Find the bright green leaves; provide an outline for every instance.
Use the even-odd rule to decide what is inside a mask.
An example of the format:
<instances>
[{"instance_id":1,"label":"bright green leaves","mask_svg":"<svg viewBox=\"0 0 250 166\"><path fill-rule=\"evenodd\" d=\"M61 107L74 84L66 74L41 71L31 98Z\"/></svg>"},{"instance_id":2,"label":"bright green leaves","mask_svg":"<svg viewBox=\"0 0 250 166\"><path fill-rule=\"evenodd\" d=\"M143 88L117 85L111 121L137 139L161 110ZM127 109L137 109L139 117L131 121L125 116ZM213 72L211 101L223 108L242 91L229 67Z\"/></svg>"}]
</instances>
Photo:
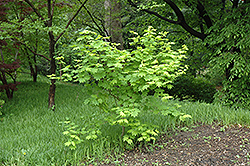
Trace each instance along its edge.
<instances>
[{"instance_id":1,"label":"bright green leaves","mask_svg":"<svg viewBox=\"0 0 250 166\"><path fill-rule=\"evenodd\" d=\"M137 141L149 141L154 140L158 133L155 126L147 124L143 124L139 121L138 117L145 107L151 108L152 103L142 102L148 98L149 91L154 91L155 98L163 97L164 102L169 98L167 94L164 94L162 88L167 86L170 87L173 80L179 75L184 73L185 67L181 66L181 61L185 56L186 48L184 45L182 48L173 50L171 47L174 43L169 42L165 35L168 33L158 33L150 26L145 32L143 36L139 36L136 32L131 32L135 35L130 44L137 48L133 50L119 50L110 43L104 41L102 37L93 32L85 30L78 39L76 44L72 46L79 58L69 73L69 66L62 70L66 73L62 75L69 80L68 76L71 75L74 80L87 85L97 85L100 90L87 99L85 103L99 107L102 110L107 114L106 119L111 125L119 125L127 129L122 131L123 140L129 144L133 144ZM160 106L165 103L160 102L154 106L156 113L162 112L164 116L170 115L179 117L185 115L173 109L169 110ZM105 103L113 97L114 104L110 106ZM171 111L165 114L164 111ZM186 119L183 116L181 120Z\"/></svg>"},{"instance_id":2,"label":"bright green leaves","mask_svg":"<svg viewBox=\"0 0 250 166\"><path fill-rule=\"evenodd\" d=\"M133 145L134 143L134 141L139 142L148 142L152 140L154 141L158 135L159 131L155 128L157 128L157 126L154 126L146 124L142 124L138 121L136 120L128 124L130 128L124 136L123 139L123 141L128 143L129 145Z\"/></svg>"},{"instance_id":3,"label":"bright green leaves","mask_svg":"<svg viewBox=\"0 0 250 166\"><path fill-rule=\"evenodd\" d=\"M67 117L66 120L63 122L60 123L64 126L65 130L63 133L68 139L68 140L65 144L65 146L69 147L71 150L75 150L77 148L77 144L79 144L83 142L85 140L94 140L98 138L98 136L97 135L101 133L98 127L96 125L95 127L91 126L86 126L82 128L81 128L73 122L71 122Z\"/></svg>"},{"instance_id":4,"label":"bright green leaves","mask_svg":"<svg viewBox=\"0 0 250 166\"><path fill-rule=\"evenodd\" d=\"M180 65L180 61L186 56L184 55L186 48L179 49L181 50L175 51L171 50L171 45L174 43L166 42L169 40L165 38L166 33L161 33L157 34L155 29L149 26L148 30L145 30L145 33L142 37L138 36L132 39L131 45L140 46L138 47L130 53L136 57L135 62L137 64L134 69L131 67L132 71L135 71L132 77L136 77L141 78L136 82L137 86L139 81L142 84L143 80L146 85L138 85L141 87L137 90L144 90L154 86L155 87L162 87L166 86L167 82L174 80L176 76L183 73L184 69Z\"/></svg>"}]
</instances>

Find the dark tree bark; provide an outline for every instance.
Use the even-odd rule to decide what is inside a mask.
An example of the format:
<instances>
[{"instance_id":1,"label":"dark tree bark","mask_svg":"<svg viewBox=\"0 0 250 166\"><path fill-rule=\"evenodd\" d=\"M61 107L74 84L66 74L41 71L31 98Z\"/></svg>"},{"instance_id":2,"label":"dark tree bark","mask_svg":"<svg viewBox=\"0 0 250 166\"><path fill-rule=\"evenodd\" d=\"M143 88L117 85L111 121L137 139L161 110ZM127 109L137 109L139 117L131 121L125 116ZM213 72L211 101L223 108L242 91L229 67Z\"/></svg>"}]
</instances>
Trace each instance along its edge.
<instances>
[{"instance_id":1,"label":"dark tree bark","mask_svg":"<svg viewBox=\"0 0 250 166\"><path fill-rule=\"evenodd\" d=\"M34 66L33 78L33 82L37 82L38 68L37 66L36 55L33 56Z\"/></svg>"},{"instance_id":2,"label":"dark tree bark","mask_svg":"<svg viewBox=\"0 0 250 166\"><path fill-rule=\"evenodd\" d=\"M3 85L7 85L8 84L7 81L5 73L3 70L1 70L0 79L3 84ZM9 88L5 88L5 91L8 99L12 99L13 95L11 95L11 92ZM2 51L2 48L0 48L1 57L2 63L4 63L4 59Z\"/></svg>"},{"instance_id":3,"label":"dark tree bark","mask_svg":"<svg viewBox=\"0 0 250 166\"><path fill-rule=\"evenodd\" d=\"M233 0L233 4L232 8L237 8L238 6L239 0Z\"/></svg>"}]
</instances>

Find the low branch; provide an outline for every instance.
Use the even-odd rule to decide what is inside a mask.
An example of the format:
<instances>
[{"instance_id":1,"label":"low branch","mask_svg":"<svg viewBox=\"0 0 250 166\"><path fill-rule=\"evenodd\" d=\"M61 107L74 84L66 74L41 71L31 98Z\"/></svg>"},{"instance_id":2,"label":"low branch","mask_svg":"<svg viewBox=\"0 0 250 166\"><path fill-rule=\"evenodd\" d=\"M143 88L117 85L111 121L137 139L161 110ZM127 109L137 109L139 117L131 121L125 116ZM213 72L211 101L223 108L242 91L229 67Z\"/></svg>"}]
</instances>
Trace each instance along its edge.
<instances>
[{"instance_id":1,"label":"low branch","mask_svg":"<svg viewBox=\"0 0 250 166\"><path fill-rule=\"evenodd\" d=\"M85 0L81 5L80 7L74 15L69 21L66 26L64 31L62 33L61 32L57 38L56 37L55 43L59 40L61 36L65 33L67 28L68 28L71 23L79 13L84 6L88 0Z\"/></svg>"},{"instance_id":2,"label":"low branch","mask_svg":"<svg viewBox=\"0 0 250 166\"><path fill-rule=\"evenodd\" d=\"M181 26L188 32L194 36L200 38L202 40L204 40L206 37L206 35L197 31L192 28L186 23L185 18L183 14L176 4L173 1L169 0L164 0L174 11L178 19L178 24Z\"/></svg>"}]
</instances>

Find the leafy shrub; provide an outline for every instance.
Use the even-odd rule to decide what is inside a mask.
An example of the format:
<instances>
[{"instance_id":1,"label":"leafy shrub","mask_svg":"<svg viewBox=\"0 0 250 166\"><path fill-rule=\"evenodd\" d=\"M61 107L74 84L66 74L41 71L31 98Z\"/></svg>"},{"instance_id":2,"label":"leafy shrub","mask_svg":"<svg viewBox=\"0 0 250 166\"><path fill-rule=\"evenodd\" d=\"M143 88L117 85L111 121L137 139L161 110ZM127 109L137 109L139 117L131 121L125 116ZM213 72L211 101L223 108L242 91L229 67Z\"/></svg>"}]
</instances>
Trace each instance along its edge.
<instances>
[{"instance_id":1,"label":"leafy shrub","mask_svg":"<svg viewBox=\"0 0 250 166\"><path fill-rule=\"evenodd\" d=\"M106 120L111 125L119 125L122 129L122 140L132 146L136 142L147 142L155 139L157 135L157 128L149 124L145 124L140 121L138 117L145 108L152 110L165 116L169 115L178 117L182 120L189 116L179 112L175 109L168 109L165 107L160 107L163 103L153 108L151 98L147 95L150 90L155 90L155 97L161 97L163 101L167 101L170 96L162 91L161 87L171 86L171 83L176 77L184 72L184 67L181 67L181 61L185 56L186 47L174 51L170 48L174 43L168 41L166 37L166 33L156 33L156 30L150 27L145 32L143 36L139 36L136 32L132 32L135 36L130 44L137 48L134 50L118 50L113 44L103 41L102 37L91 31L83 31L82 36L78 38L78 42L73 46L78 55L77 65L72 67L68 66L62 70L64 71L63 78L70 81L74 80L85 84L85 86L92 86L97 84L100 90L85 101L85 104L96 106L100 108L106 116ZM69 146L73 145L73 150L75 147L75 141L73 144L71 138L74 137L66 131L70 138L67 144ZM112 106L108 106L106 101L113 97L114 103Z\"/></svg>"},{"instance_id":2,"label":"leafy shrub","mask_svg":"<svg viewBox=\"0 0 250 166\"><path fill-rule=\"evenodd\" d=\"M209 81L204 78L200 77L186 76L179 76L173 83L173 88L171 89L166 89L167 92L172 96L181 100L186 100L203 101L209 103L213 102L214 98L214 95L216 92L215 86L209 82Z\"/></svg>"}]
</instances>

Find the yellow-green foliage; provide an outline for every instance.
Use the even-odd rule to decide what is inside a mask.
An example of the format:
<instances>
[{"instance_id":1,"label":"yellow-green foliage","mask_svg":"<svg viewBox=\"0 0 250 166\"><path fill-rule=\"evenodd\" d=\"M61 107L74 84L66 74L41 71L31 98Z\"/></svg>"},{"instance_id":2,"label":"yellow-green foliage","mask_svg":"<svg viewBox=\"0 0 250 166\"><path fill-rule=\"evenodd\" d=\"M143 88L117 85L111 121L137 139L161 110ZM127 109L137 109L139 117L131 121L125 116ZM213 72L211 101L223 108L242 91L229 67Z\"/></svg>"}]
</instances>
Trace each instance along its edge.
<instances>
[{"instance_id":1,"label":"yellow-green foliage","mask_svg":"<svg viewBox=\"0 0 250 166\"><path fill-rule=\"evenodd\" d=\"M166 32L157 33L155 29L150 27L145 31L143 36L139 36L136 32L130 32L135 35L130 44L135 50L118 50L115 45L104 41L102 37L93 32L85 30L79 38L77 43L73 47L79 58L76 66L67 66L63 71L65 72L63 76L66 80L74 80L85 84L86 86L95 84L101 89L95 94L93 94L91 98L87 99L85 103L94 105L100 107L107 115L107 121L112 125L121 125L123 130L122 134L124 143L132 144L136 141L147 141L154 140L157 135L156 127L141 123L137 117L145 107L150 108L151 106L148 94L150 90L155 90L155 97L161 97L164 102L170 97L159 88L164 87L171 87L171 83L178 75L183 74L185 67L181 67L181 61L185 56L186 46L176 50L170 49L174 43L168 41ZM161 113L166 116L169 115L179 117L181 121L190 116L186 116L175 109L171 109L156 107L156 113ZM114 105L110 107L106 105L108 96L113 97L114 101Z\"/></svg>"}]
</instances>

